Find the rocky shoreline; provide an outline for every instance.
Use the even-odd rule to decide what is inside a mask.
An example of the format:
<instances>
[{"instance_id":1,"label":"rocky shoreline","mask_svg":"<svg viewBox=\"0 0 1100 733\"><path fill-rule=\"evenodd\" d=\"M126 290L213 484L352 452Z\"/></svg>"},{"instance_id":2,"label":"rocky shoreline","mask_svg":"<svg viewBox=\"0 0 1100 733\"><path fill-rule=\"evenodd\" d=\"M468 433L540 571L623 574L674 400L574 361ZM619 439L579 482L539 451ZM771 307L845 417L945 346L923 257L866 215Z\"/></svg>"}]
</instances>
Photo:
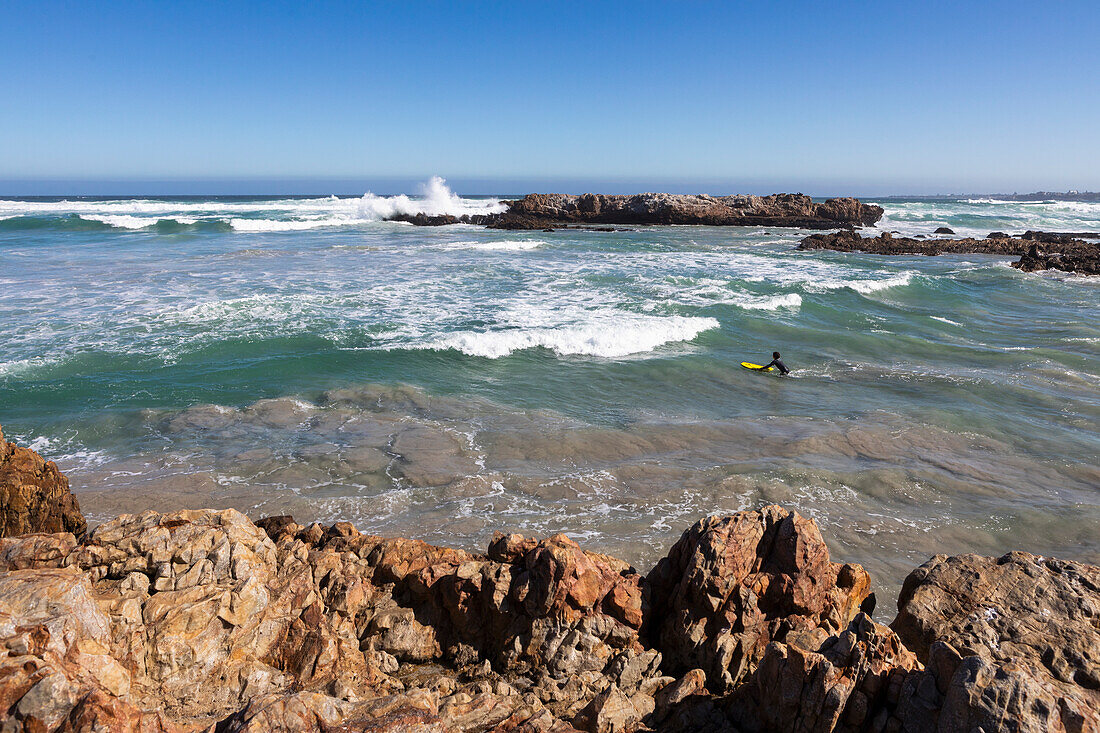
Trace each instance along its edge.
<instances>
[{"instance_id":1,"label":"rocky shoreline","mask_svg":"<svg viewBox=\"0 0 1100 733\"><path fill-rule=\"evenodd\" d=\"M843 229L832 233L810 235L801 241L798 250L827 250L888 255L938 255L947 253L1012 255L1020 258L1011 265L1025 272L1053 269L1085 275L1100 275L1100 242L1088 242L1084 238L1100 238L1100 233L1059 233L1028 231L1017 237L1001 232L992 232L984 239L967 238L957 239L898 237L887 232L875 237L864 237L854 230Z\"/></svg>"},{"instance_id":2,"label":"rocky shoreline","mask_svg":"<svg viewBox=\"0 0 1100 733\"><path fill-rule=\"evenodd\" d=\"M438 547L420 541L360 534L348 523L301 526L287 516L252 521L235 510L126 514L86 532L77 502L55 465L0 439L0 665L0 715L3 731L560 731L992 731L1089 731L1100 725L1100 567L1014 552L999 558L938 555L908 575L891 625L875 622L872 580L860 565L834 563L814 521L777 506L704 519L689 528L654 569L644 574L615 558L583 549L562 534L540 539L498 533L483 554Z\"/></svg>"},{"instance_id":3,"label":"rocky shoreline","mask_svg":"<svg viewBox=\"0 0 1100 733\"><path fill-rule=\"evenodd\" d=\"M739 195L717 197L705 195L680 195L657 193L630 195L602 195L589 193L581 195L547 194L529 194L521 199L505 202L508 210L499 214L453 216L449 215L431 216L423 214L392 216L390 221L403 221L424 227L461 223L476 224L498 229L521 230L538 230L559 228L563 226L652 225L764 226L815 229L832 229L841 226L873 225L884 214L881 207L863 203L853 198L833 198L819 203L802 194L774 194L767 196Z\"/></svg>"}]
</instances>

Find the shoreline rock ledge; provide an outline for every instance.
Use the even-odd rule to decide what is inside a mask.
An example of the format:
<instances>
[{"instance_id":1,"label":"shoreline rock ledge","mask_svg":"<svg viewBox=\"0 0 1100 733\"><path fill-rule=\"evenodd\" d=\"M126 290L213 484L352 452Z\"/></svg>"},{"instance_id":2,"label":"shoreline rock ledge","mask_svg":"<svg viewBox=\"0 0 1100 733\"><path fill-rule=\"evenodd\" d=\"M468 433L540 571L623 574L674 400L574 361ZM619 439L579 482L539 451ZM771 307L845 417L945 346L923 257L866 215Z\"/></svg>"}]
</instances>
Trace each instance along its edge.
<instances>
[{"instance_id":1,"label":"shoreline rock ledge","mask_svg":"<svg viewBox=\"0 0 1100 733\"><path fill-rule=\"evenodd\" d=\"M935 556L908 577L891 627L872 621L871 579L861 566L833 562L814 521L777 506L697 521L647 576L615 558L583 549L562 534L542 539L497 533L484 554L433 546L419 540L362 535L348 523L300 525L287 516L252 521L233 509L123 515L94 528L81 542L69 531L0 538L0 731L88 732L431 731L617 732L622 731L1093 731L1100 725L1100 567L1015 553L995 558Z\"/></svg>"},{"instance_id":2,"label":"shoreline rock ledge","mask_svg":"<svg viewBox=\"0 0 1100 733\"><path fill-rule=\"evenodd\" d=\"M984 239L967 238L957 239L933 238L925 239L897 236L887 232L874 237L862 237L858 232L843 229L837 232L813 234L802 239L798 249L803 251L827 250L885 255L921 255L934 256L949 253L1007 255L1019 257L1011 266L1026 272L1054 269L1081 275L1100 275L1100 241L1086 241L1083 237L1100 239L1100 233L1064 233L1029 231L1015 237L1002 232L992 232Z\"/></svg>"},{"instance_id":3,"label":"shoreline rock ledge","mask_svg":"<svg viewBox=\"0 0 1100 733\"><path fill-rule=\"evenodd\" d=\"M804 194L741 195L721 196L650 193L631 195L606 195L589 193L581 195L551 194L528 194L521 199L506 201L507 210L501 214L456 216L398 215L390 219L426 226L465 223L479 224L498 229L528 230L575 226L624 225L690 225L795 227L809 229L834 229L838 227L873 225L884 213L883 207L862 203L856 198L834 198L819 202Z\"/></svg>"}]
</instances>

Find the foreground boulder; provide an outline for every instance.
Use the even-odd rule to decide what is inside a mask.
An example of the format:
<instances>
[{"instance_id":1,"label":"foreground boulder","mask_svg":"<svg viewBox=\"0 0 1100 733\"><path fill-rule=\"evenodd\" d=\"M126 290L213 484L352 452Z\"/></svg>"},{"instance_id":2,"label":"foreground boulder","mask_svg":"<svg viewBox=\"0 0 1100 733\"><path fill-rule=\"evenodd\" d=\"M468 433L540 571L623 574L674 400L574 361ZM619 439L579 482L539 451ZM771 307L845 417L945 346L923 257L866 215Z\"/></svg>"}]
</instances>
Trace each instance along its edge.
<instances>
[{"instance_id":1,"label":"foreground boulder","mask_svg":"<svg viewBox=\"0 0 1100 733\"><path fill-rule=\"evenodd\" d=\"M46 461L34 451L19 447L5 440L0 430L0 537L8 537L35 532L69 532L79 537L85 533L87 526L76 499L70 491L68 481L52 461Z\"/></svg>"},{"instance_id":2,"label":"foreground boulder","mask_svg":"<svg viewBox=\"0 0 1100 733\"><path fill-rule=\"evenodd\" d=\"M968 555L953 557L938 555L907 576L899 598L899 613L891 625L905 644L927 663L928 674L910 681L908 715L941 720L963 730L1077 731L1100 730L1100 567L1015 552L996 558Z\"/></svg>"}]
</instances>

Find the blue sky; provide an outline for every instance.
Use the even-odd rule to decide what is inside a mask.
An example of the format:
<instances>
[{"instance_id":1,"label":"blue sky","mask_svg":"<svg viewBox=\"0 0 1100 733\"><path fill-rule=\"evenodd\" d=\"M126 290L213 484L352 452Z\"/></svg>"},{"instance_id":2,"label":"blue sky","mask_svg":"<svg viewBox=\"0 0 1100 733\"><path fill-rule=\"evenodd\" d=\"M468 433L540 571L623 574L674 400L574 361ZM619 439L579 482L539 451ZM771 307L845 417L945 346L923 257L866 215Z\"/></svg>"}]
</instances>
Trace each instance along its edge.
<instances>
[{"instance_id":1,"label":"blue sky","mask_svg":"<svg viewBox=\"0 0 1100 733\"><path fill-rule=\"evenodd\" d=\"M1100 2L717 3L525 3L471 3L110 3L0 2L0 193L104 192L102 186L200 191L396 191L438 173L469 193L600 187L604 190L665 189L869 194L1100 189Z\"/></svg>"}]
</instances>

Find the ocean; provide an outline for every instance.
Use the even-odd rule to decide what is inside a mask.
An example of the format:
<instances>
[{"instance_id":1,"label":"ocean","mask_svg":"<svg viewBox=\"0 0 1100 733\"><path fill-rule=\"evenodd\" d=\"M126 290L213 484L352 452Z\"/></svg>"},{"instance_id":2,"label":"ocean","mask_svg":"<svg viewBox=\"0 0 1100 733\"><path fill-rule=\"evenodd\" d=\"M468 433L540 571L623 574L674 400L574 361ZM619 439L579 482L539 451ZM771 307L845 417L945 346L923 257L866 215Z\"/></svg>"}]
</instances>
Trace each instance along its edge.
<instances>
[{"instance_id":1,"label":"ocean","mask_svg":"<svg viewBox=\"0 0 1100 733\"><path fill-rule=\"evenodd\" d=\"M90 522L149 509L235 507L254 517L290 513L300 522L348 520L364 531L480 550L497 529L539 535L564 532L591 548L649 568L690 524L703 516L778 503L817 519L836 559L863 563L871 572L881 599L891 603L906 572L936 553L1027 551L1100 563L1100 278L1015 271L1004 256L894 257L796 250L800 230L671 226L613 231L513 232L463 225L430 228L380 221L391 213L488 213L503 209L500 198L456 196L437 180L421 196L0 199L0 422L6 436L55 460L68 476ZM879 226L866 230L930 235L939 225L980 237L993 230L1100 231L1100 204L963 199L930 201L888 199ZM794 372L786 378L743 370L741 360L765 363L776 349Z\"/></svg>"}]
</instances>

